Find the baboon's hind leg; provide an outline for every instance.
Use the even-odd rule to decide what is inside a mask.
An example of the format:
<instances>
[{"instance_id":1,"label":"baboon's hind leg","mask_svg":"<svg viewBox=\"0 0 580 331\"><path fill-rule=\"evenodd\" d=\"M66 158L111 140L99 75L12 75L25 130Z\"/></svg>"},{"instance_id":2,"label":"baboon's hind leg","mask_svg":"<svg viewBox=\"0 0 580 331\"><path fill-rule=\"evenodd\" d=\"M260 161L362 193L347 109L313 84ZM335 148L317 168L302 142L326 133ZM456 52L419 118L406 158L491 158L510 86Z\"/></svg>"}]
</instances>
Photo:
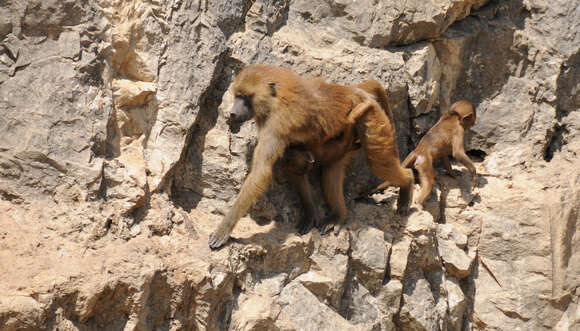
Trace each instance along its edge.
<instances>
[{"instance_id":1,"label":"baboon's hind leg","mask_svg":"<svg viewBox=\"0 0 580 331\"><path fill-rule=\"evenodd\" d=\"M325 167L324 166L322 177L322 187L325 198L331 213L322 225L323 226L321 233L326 233L333 228L336 235L339 232L347 217L347 210L343 190L344 174L346 166L350 157L350 152L340 160Z\"/></svg>"},{"instance_id":2,"label":"baboon's hind leg","mask_svg":"<svg viewBox=\"0 0 580 331\"><path fill-rule=\"evenodd\" d=\"M296 227L298 232L301 234L305 234L309 231L312 226L316 227L320 227L320 220L319 216L318 211L314 203L312 189L308 180L308 174L304 174L302 175L291 175L290 178L292 182L294 187L298 193L302 204L304 208L304 214L302 218L298 223Z\"/></svg>"},{"instance_id":3,"label":"baboon's hind leg","mask_svg":"<svg viewBox=\"0 0 580 331\"><path fill-rule=\"evenodd\" d=\"M435 172L431 160L425 160L422 162L416 162L415 167L419 174L420 183L421 187L417 201L423 207L433 188L435 181Z\"/></svg>"}]
</instances>

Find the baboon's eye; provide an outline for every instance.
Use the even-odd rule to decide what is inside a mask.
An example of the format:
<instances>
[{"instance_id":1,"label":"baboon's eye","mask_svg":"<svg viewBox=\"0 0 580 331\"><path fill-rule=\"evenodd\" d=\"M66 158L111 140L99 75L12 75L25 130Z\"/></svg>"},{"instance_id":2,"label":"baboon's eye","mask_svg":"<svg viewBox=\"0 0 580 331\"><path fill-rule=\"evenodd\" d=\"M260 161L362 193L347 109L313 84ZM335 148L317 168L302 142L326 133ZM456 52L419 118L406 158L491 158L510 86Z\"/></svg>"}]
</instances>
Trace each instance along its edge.
<instances>
[{"instance_id":1,"label":"baboon's eye","mask_svg":"<svg viewBox=\"0 0 580 331\"><path fill-rule=\"evenodd\" d=\"M250 109L252 108L252 104L251 99L252 101L252 96L250 95L243 95L239 94L241 95L236 95L236 98L239 98L243 100L245 106L249 108Z\"/></svg>"},{"instance_id":2,"label":"baboon's eye","mask_svg":"<svg viewBox=\"0 0 580 331\"><path fill-rule=\"evenodd\" d=\"M276 95L276 83L274 82L269 82L268 85L270 89L270 92L271 96L275 97Z\"/></svg>"}]
</instances>

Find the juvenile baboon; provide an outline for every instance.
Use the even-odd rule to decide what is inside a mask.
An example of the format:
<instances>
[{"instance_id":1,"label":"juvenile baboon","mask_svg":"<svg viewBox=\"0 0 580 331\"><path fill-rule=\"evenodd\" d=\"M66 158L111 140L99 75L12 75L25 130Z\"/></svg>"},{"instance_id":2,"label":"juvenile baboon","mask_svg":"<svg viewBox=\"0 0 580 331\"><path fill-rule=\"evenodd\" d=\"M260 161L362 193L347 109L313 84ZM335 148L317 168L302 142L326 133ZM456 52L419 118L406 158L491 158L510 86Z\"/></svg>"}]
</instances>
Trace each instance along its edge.
<instances>
[{"instance_id":1,"label":"juvenile baboon","mask_svg":"<svg viewBox=\"0 0 580 331\"><path fill-rule=\"evenodd\" d=\"M451 167L448 156L451 155L468 169L472 176L472 187L477 186L477 176L475 167L469 158L465 153L464 146L464 141L465 131L475 123L476 117L476 112L474 106L468 101L462 100L454 103L451 107L449 112L443 114L440 119L427 133L420 141L416 148L411 152L403 162L403 166L408 167L414 167L419 173L421 188L417 201L419 204L424 205L433 187L435 180L435 171L432 163L439 158L448 175L454 176ZM384 189L389 183L381 183L373 192Z\"/></svg>"},{"instance_id":2,"label":"juvenile baboon","mask_svg":"<svg viewBox=\"0 0 580 331\"><path fill-rule=\"evenodd\" d=\"M230 122L239 122L254 118L258 128L258 142L254 151L251 169L232 207L214 232L210 235L209 244L214 249L224 244L238 220L246 213L249 207L266 189L272 178L272 166L283 154L286 148L293 144L302 144L306 150L314 154L318 147L341 134L349 126L354 125L347 116L352 110L362 114L362 119L371 114L382 112L384 119L384 134L388 136L385 142L394 144L394 134L391 123L378 104L359 88L326 83L320 79L307 79L293 74L290 70L278 67L263 65L253 65L247 67L240 72L233 83L232 90L235 96L234 104L230 117ZM323 168L323 191L336 224L344 223L347 212L342 189L345 165L348 158L348 153L336 161ZM375 173L385 180L398 181L391 176L406 177L403 171L384 171L384 173ZM401 166L396 152L393 159L386 163L404 170ZM361 138L367 155L371 149L365 141ZM406 180L412 188L413 177L412 173ZM365 113L358 109L367 108L372 111ZM409 199L401 196L399 200ZM393 150L389 146L384 150ZM367 136L368 129L363 133ZM382 150L378 153L385 154Z\"/></svg>"}]
</instances>

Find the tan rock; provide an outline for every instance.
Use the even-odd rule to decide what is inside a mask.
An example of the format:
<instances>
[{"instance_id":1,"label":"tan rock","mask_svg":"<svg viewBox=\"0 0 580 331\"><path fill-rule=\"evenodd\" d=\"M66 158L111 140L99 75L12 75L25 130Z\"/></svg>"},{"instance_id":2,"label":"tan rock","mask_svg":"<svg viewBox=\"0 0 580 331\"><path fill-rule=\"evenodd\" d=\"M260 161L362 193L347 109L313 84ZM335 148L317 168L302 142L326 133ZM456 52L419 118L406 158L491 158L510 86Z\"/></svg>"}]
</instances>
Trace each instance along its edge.
<instances>
[{"instance_id":1,"label":"tan rock","mask_svg":"<svg viewBox=\"0 0 580 331\"><path fill-rule=\"evenodd\" d=\"M353 235L351 256L353 271L360 282L374 294L381 287L384 278L387 265L387 259L390 252L391 245L384 240L384 235L383 231L373 228L368 227L359 230Z\"/></svg>"},{"instance_id":2,"label":"tan rock","mask_svg":"<svg viewBox=\"0 0 580 331\"><path fill-rule=\"evenodd\" d=\"M296 282L290 282L281 293L277 302L282 308L275 325L279 330L356 330L356 328L350 324L338 314L324 304L320 303L316 297L303 286Z\"/></svg>"},{"instance_id":3,"label":"tan rock","mask_svg":"<svg viewBox=\"0 0 580 331\"><path fill-rule=\"evenodd\" d=\"M320 255L311 255L312 262L310 270L295 279L298 281L314 294L323 302L328 302L328 304L336 309L340 309L340 303L344 290L345 282L347 274L348 258L346 255L336 255L330 258Z\"/></svg>"},{"instance_id":4,"label":"tan rock","mask_svg":"<svg viewBox=\"0 0 580 331\"><path fill-rule=\"evenodd\" d=\"M153 83L133 81L122 79L113 81L113 88L115 100L115 104L117 107L134 106L141 106L149 102L148 97L156 92L156 85Z\"/></svg>"},{"instance_id":5,"label":"tan rock","mask_svg":"<svg viewBox=\"0 0 580 331\"><path fill-rule=\"evenodd\" d=\"M448 321L449 329L458 331L462 330L464 314L467 308L467 304L465 296L463 292L456 279L452 277L447 277L445 281L445 286L447 298L449 312L448 317Z\"/></svg>"},{"instance_id":6,"label":"tan rock","mask_svg":"<svg viewBox=\"0 0 580 331\"><path fill-rule=\"evenodd\" d=\"M405 272L407 265L410 251L411 247L411 239L406 236L399 239L396 239L392 247L391 255L389 264L390 266L390 277L397 280L401 280L404 278Z\"/></svg>"},{"instance_id":7,"label":"tan rock","mask_svg":"<svg viewBox=\"0 0 580 331\"><path fill-rule=\"evenodd\" d=\"M252 296L241 295L238 301L238 308L232 313L231 330L277 330L274 322L280 311L280 307L275 303L273 298L269 296L259 295L250 295Z\"/></svg>"},{"instance_id":8,"label":"tan rock","mask_svg":"<svg viewBox=\"0 0 580 331\"><path fill-rule=\"evenodd\" d=\"M29 296L21 294L14 294L0 297L0 324L3 330L12 331L25 329L35 325L41 325L46 320L46 313L43 306L33 298Z\"/></svg>"},{"instance_id":9,"label":"tan rock","mask_svg":"<svg viewBox=\"0 0 580 331\"><path fill-rule=\"evenodd\" d=\"M467 237L455 230L453 226L444 224L438 226L437 236L438 248L439 253L443 261L446 272L458 279L462 279L466 277L470 274L473 263L475 259L475 255L469 255L464 250L467 243Z\"/></svg>"},{"instance_id":10,"label":"tan rock","mask_svg":"<svg viewBox=\"0 0 580 331\"><path fill-rule=\"evenodd\" d=\"M183 330L259 329L456 330L576 330L579 326L578 179L580 140L580 112L577 1L369 1L114 1L6 0L0 11L0 330L86 329ZM397 188L366 198L367 193L379 180L366 167L363 153L356 153L346 172L344 191L350 217L341 233L320 236L316 229L300 237L293 228L304 209L292 187L278 171L266 190L237 225L228 244L220 250L209 250L206 239L232 204L249 169L258 129L250 120L234 135L226 124L234 97L228 90L236 73L250 62L285 66L302 75L315 76L345 86L376 78L386 89L393 112L399 155L405 157L419 139L458 98L475 103L479 117L464 141L479 174L478 187L471 190L468 171L454 161L455 179L438 172L435 189L423 212L404 216L395 215ZM317 167L310 175L317 207L323 216L329 214L320 187L320 171Z\"/></svg>"}]
</instances>

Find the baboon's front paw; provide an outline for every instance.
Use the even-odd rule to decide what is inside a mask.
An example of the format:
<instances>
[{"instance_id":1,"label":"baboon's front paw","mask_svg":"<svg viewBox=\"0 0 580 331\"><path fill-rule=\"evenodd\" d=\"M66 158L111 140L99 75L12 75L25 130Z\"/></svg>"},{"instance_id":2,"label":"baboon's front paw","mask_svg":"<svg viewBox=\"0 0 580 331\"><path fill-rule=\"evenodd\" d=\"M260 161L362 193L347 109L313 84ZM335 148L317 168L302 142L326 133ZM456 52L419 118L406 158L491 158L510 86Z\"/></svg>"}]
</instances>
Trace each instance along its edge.
<instances>
[{"instance_id":1,"label":"baboon's front paw","mask_svg":"<svg viewBox=\"0 0 580 331\"><path fill-rule=\"evenodd\" d=\"M329 232L334 229L335 225L336 224L329 223L327 224L326 224L322 227L321 234L323 235Z\"/></svg>"},{"instance_id":2,"label":"baboon's front paw","mask_svg":"<svg viewBox=\"0 0 580 331\"><path fill-rule=\"evenodd\" d=\"M401 216L406 216L408 215L410 210L409 206L405 206L407 207L402 207L397 209L396 213Z\"/></svg>"},{"instance_id":3,"label":"baboon's front paw","mask_svg":"<svg viewBox=\"0 0 580 331\"><path fill-rule=\"evenodd\" d=\"M297 226L297 232L301 235L307 234L310 228L310 222L303 220Z\"/></svg>"},{"instance_id":4,"label":"baboon's front paw","mask_svg":"<svg viewBox=\"0 0 580 331\"><path fill-rule=\"evenodd\" d=\"M218 229L210 235L209 240L209 247L213 249L216 249L222 246L229 238L229 233L223 232Z\"/></svg>"}]
</instances>

